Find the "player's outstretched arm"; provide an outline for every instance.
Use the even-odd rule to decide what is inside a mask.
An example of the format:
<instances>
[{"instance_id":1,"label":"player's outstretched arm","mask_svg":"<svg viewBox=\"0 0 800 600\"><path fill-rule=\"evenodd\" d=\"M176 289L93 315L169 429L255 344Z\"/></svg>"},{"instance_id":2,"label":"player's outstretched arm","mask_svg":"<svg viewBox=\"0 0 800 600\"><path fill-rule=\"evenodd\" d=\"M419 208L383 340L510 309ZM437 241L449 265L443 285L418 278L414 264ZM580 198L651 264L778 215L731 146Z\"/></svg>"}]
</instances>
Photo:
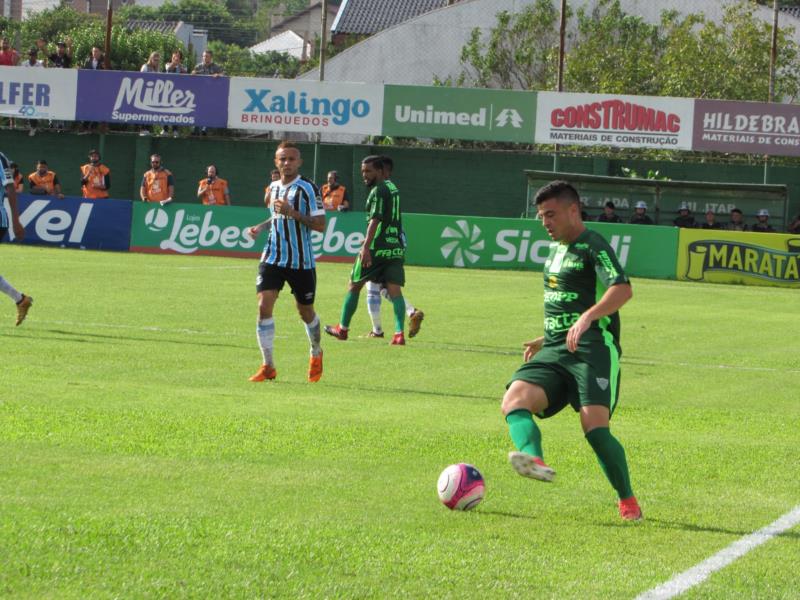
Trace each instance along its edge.
<instances>
[{"instance_id":1,"label":"player's outstretched arm","mask_svg":"<svg viewBox=\"0 0 800 600\"><path fill-rule=\"evenodd\" d=\"M632 289L630 283L621 283L609 287L597 303L584 312L570 328L567 334L566 344L569 351L574 352L577 348L581 337L594 321L617 312L632 296Z\"/></svg>"}]
</instances>

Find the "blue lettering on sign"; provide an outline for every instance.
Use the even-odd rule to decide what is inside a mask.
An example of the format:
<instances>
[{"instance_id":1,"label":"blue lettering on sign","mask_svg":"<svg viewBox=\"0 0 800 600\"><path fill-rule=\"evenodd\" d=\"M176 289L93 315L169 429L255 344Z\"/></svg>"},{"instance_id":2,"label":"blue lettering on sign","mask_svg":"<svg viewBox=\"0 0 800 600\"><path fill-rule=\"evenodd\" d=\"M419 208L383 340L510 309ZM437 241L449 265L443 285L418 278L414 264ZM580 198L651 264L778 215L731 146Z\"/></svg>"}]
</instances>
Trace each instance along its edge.
<instances>
[{"instance_id":1,"label":"blue lettering on sign","mask_svg":"<svg viewBox=\"0 0 800 600\"><path fill-rule=\"evenodd\" d=\"M0 81L0 105L17 105L50 106L50 85L41 83L22 82L12 81Z\"/></svg>"},{"instance_id":2,"label":"blue lettering on sign","mask_svg":"<svg viewBox=\"0 0 800 600\"><path fill-rule=\"evenodd\" d=\"M274 95L268 99L271 89L244 89L251 102L242 111L246 113L282 113L331 117L334 124L343 125L349 122L351 117L362 118L368 115L370 111L370 106L368 101L361 99L353 101L348 98L340 98L332 100L328 98L313 97L309 98L306 92L297 93L292 90L285 95Z\"/></svg>"}]
</instances>

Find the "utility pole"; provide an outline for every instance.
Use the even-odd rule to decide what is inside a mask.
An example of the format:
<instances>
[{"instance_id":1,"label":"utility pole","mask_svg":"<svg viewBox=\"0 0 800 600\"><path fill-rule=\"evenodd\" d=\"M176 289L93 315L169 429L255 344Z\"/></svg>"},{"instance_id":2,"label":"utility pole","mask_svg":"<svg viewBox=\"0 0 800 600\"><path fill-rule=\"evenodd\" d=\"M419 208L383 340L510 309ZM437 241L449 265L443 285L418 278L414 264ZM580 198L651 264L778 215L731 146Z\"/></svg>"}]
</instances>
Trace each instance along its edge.
<instances>
[{"instance_id":1,"label":"utility pole","mask_svg":"<svg viewBox=\"0 0 800 600\"><path fill-rule=\"evenodd\" d=\"M111 39L112 21L113 13L112 0L107 0L107 7L106 32L104 51L104 66L107 71L111 68L110 58L111 48Z\"/></svg>"},{"instance_id":2,"label":"utility pole","mask_svg":"<svg viewBox=\"0 0 800 600\"><path fill-rule=\"evenodd\" d=\"M566 16L567 4L567 0L561 0L560 28L559 31L559 56L557 80L557 92L563 92L563 72L564 66L565 44ZM560 170L559 147L557 143L554 148L553 167L553 171L556 172Z\"/></svg>"},{"instance_id":3,"label":"utility pole","mask_svg":"<svg viewBox=\"0 0 800 600\"><path fill-rule=\"evenodd\" d=\"M773 0L773 17L771 47L769 75L768 102L771 103L774 101L775 87L775 74L777 58L778 21L779 10L778 5L778 0ZM767 184L769 180L769 155L765 155L763 175L763 183Z\"/></svg>"},{"instance_id":4,"label":"utility pole","mask_svg":"<svg viewBox=\"0 0 800 600\"><path fill-rule=\"evenodd\" d=\"M328 5L328 0L322 0L321 9L321 26L319 56L319 82L324 82L324 77L325 64L327 45L327 27ZM317 132L314 148L314 160L313 173L314 181L318 180L320 175L319 170L319 158L320 150L321 132Z\"/></svg>"}]
</instances>

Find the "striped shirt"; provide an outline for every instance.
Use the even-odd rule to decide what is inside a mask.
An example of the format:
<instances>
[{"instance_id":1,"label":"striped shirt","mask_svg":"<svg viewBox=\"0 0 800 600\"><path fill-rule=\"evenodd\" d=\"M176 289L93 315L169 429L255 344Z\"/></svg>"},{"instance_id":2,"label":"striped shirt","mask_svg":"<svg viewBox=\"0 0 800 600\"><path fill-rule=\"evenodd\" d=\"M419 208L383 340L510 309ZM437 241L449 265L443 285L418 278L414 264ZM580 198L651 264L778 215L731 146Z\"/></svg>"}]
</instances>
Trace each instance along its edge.
<instances>
[{"instance_id":1,"label":"striped shirt","mask_svg":"<svg viewBox=\"0 0 800 600\"><path fill-rule=\"evenodd\" d=\"M13 173L10 166L10 162L4 154L0 151L0 228L7 228L10 226L9 222L9 218L6 212L5 207L6 186L10 185L14 186Z\"/></svg>"},{"instance_id":2,"label":"striped shirt","mask_svg":"<svg viewBox=\"0 0 800 600\"><path fill-rule=\"evenodd\" d=\"M284 215L273 213L270 233L260 261L279 267L295 269L315 269L315 261L311 241L311 229L297 221ZM280 198L289 202L292 208L302 215L317 216L325 214L319 191L316 185L300 175L285 186L280 180L270 183L270 198L272 202Z\"/></svg>"}]
</instances>

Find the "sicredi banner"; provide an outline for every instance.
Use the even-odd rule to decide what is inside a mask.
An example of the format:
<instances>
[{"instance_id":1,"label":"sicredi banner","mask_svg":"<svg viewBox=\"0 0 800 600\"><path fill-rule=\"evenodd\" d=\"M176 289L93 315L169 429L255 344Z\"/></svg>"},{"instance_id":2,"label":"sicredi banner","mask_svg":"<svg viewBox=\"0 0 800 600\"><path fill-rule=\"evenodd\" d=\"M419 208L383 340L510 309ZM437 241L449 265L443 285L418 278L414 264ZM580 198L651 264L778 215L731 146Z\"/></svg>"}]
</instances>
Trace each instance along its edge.
<instances>
[{"instance_id":1,"label":"sicredi banner","mask_svg":"<svg viewBox=\"0 0 800 600\"><path fill-rule=\"evenodd\" d=\"M694 100L681 98L594 94L539 92L537 99L537 108L535 142L543 144L583 145L604 145L620 147L678 149L692 149L692 139Z\"/></svg>"},{"instance_id":2,"label":"sicredi banner","mask_svg":"<svg viewBox=\"0 0 800 600\"><path fill-rule=\"evenodd\" d=\"M17 197L21 223L25 229L25 244L47 245L83 249L125 251L129 249L132 203L127 200L97 199L93 200L75 197L66 197L62 199L20 193ZM13 228L9 228L7 236L10 241L14 241ZM9 215L10 209L7 198L4 205Z\"/></svg>"},{"instance_id":3,"label":"sicredi banner","mask_svg":"<svg viewBox=\"0 0 800 600\"><path fill-rule=\"evenodd\" d=\"M99 71L78 69L78 96L77 119L81 120L150 125L165 125L227 127L227 103L229 79L224 77L178 75L121 71Z\"/></svg>"},{"instance_id":4,"label":"sicredi banner","mask_svg":"<svg viewBox=\"0 0 800 600\"><path fill-rule=\"evenodd\" d=\"M678 250L677 275L680 280L788 287L800 287L800 236L784 234L728 232L729 231L681 229Z\"/></svg>"},{"instance_id":5,"label":"sicredi banner","mask_svg":"<svg viewBox=\"0 0 800 600\"><path fill-rule=\"evenodd\" d=\"M693 149L726 152L769 154L800 156L800 107L791 104L742 102L715 100L696 100L695 105Z\"/></svg>"},{"instance_id":6,"label":"sicredi banner","mask_svg":"<svg viewBox=\"0 0 800 600\"><path fill-rule=\"evenodd\" d=\"M15 67L1 66L0 71L0 115L33 119L75 120L78 71L73 69L55 69Z\"/></svg>"},{"instance_id":7,"label":"sicredi banner","mask_svg":"<svg viewBox=\"0 0 800 600\"><path fill-rule=\"evenodd\" d=\"M435 138L446 138L529 143L533 143L536 111L536 92L465 88L386 85L384 89L383 134L393 136Z\"/></svg>"},{"instance_id":8,"label":"sicredi banner","mask_svg":"<svg viewBox=\"0 0 800 600\"><path fill-rule=\"evenodd\" d=\"M349 83L339 83L235 77L230 79L230 92L227 127L234 129L248 129L252 130L363 134L368 135L377 135L381 134L383 99L383 85Z\"/></svg>"}]
</instances>

